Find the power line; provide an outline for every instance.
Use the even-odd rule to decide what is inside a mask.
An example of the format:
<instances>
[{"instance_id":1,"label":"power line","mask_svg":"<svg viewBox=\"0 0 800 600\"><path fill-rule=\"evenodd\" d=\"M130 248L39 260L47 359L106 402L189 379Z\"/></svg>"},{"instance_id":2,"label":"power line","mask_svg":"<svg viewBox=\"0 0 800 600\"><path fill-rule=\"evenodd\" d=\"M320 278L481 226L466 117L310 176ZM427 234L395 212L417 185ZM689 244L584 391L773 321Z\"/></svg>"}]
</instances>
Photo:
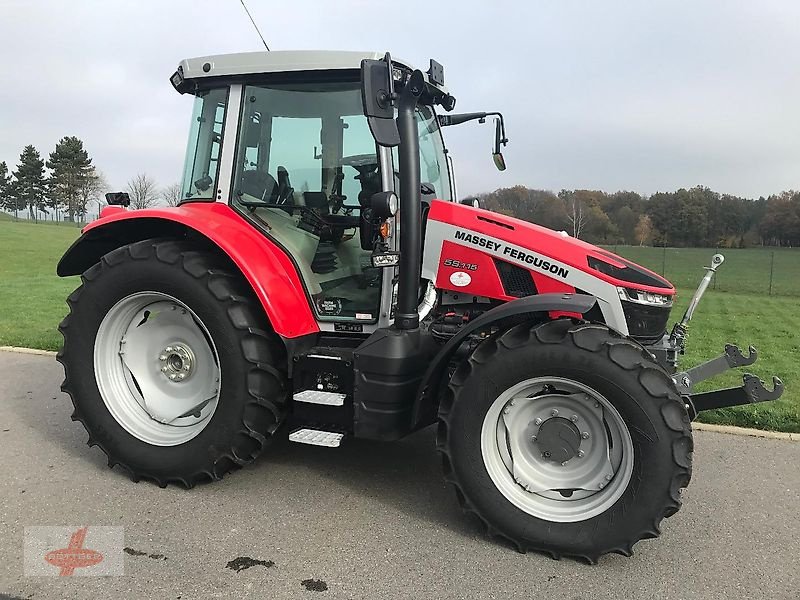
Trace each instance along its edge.
<instances>
[{"instance_id":1,"label":"power line","mask_svg":"<svg viewBox=\"0 0 800 600\"><path fill-rule=\"evenodd\" d=\"M265 40L246 5L245 4L244 0L240 0L241 4L250 20L252 24L260 38L267 51L271 51Z\"/></svg>"}]
</instances>

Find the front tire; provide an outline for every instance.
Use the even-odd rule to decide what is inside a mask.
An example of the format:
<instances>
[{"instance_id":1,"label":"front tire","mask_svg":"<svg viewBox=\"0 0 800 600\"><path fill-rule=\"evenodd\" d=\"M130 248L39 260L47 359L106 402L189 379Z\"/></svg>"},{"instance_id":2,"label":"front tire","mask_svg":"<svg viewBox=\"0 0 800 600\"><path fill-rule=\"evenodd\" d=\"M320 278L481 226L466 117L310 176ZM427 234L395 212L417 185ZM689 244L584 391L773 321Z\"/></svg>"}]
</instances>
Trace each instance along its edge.
<instances>
[{"instance_id":1,"label":"front tire","mask_svg":"<svg viewBox=\"0 0 800 600\"><path fill-rule=\"evenodd\" d=\"M71 310L59 327L65 342L58 358L66 370L62 390L70 394L75 408L72 418L81 422L89 434L88 445L98 445L108 456L109 466L122 465L134 479L148 478L165 487L171 481L190 487L202 479L219 480L224 474L255 459L286 415L285 353L247 283L226 259L179 240L144 240L110 252L82 275L82 285L66 300Z\"/></svg>"},{"instance_id":2,"label":"front tire","mask_svg":"<svg viewBox=\"0 0 800 600\"><path fill-rule=\"evenodd\" d=\"M660 535L660 520L675 513L681 505L680 490L689 483L693 448L689 416L668 375L643 348L603 326L564 319L541 324L520 324L482 343L456 371L440 406L437 441L447 481L453 485L463 509L478 516L491 534L506 538L521 551L537 550L554 556L577 556L593 563L610 551L630 556L635 542Z\"/></svg>"}]
</instances>

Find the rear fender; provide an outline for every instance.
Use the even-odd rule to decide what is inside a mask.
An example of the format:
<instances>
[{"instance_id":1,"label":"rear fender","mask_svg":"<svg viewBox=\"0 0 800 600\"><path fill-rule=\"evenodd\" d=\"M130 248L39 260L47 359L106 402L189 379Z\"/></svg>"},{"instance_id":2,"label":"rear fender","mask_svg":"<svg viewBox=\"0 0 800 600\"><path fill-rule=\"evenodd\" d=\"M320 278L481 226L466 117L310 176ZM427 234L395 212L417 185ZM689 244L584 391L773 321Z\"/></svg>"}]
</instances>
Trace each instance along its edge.
<instances>
[{"instance_id":1,"label":"rear fender","mask_svg":"<svg viewBox=\"0 0 800 600\"><path fill-rule=\"evenodd\" d=\"M319 328L310 307L308 298L295 266L286 252L230 207L221 203L198 203L185 204L175 208L161 208L130 211L113 207L104 209L101 218L87 225L81 235L60 260L56 271L59 276L78 275L96 263L108 252L136 241L159 237L169 237L179 239L203 239L214 246L231 260L250 284L276 332L284 338L293 338L318 332Z\"/></svg>"},{"instance_id":2,"label":"rear fender","mask_svg":"<svg viewBox=\"0 0 800 600\"><path fill-rule=\"evenodd\" d=\"M446 379L448 365L463 341L475 332L512 317L547 320L551 312L585 315L596 305L596 297L580 294L570 294L550 293L530 296L505 303L486 312L466 325L443 346L426 371L418 392L412 417L412 427L416 428L428 425L434 417L442 384Z\"/></svg>"}]
</instances>

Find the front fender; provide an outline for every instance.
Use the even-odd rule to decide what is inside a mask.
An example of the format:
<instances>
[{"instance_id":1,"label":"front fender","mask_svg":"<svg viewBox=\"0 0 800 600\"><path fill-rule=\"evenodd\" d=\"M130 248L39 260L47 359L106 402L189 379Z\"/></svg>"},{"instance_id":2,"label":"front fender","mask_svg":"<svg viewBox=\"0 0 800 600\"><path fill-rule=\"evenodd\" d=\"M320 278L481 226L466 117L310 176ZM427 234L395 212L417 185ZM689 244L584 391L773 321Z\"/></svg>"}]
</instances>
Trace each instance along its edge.
<instances>
[{"instance_id":1,"label":"front fender","mask_svg":"<svg viewBox=\"0 0 800 600\"><path fill-rule=\"evenodd\" d=\"M87 225L78 239L66 252L58 264L57 274L62 277L81 273L100 260L103 255L115 249L134 242L155 237L204 238L214 245L232 261L249 283L264 309L276 333L285 338L295 338L319 331L300 277L290 257L277 245L239 214L225 204L213 202L194 202L175 207L147 209L132 211L111 207L104 209L101 218Z\"/></svg>"},{"instance_id":2,"label":"front fender","mask_svg":"<svg viewBox=\"0 0 800 600\"><path fill-rule=\"evenodd\" d=\"M548 293L521 298L498 306L484 313L466 325L443 346L426 371L418 391L413 413L413 428L428 425L433 415L433 410L437 405L442 380L446 373L449 362L463 341L471 334L493 324L511 317L540 314L546 316L551 312L560 312L575 313L586 315L596 303L596 297L582 294L570 294Z\"/></svg>"}]
</instances>

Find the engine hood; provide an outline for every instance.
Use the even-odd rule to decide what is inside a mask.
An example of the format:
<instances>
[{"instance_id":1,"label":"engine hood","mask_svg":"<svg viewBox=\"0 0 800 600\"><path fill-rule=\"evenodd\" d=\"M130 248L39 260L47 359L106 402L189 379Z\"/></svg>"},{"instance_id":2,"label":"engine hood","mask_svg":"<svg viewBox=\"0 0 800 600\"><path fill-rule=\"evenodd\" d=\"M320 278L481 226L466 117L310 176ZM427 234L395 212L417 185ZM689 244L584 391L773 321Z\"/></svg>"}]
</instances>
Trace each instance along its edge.
<instances>
[{"instance_id":1,"label":"engine hood","mask_svg":"<svg viewBox=\"0 0 800 600\"><path fill-rule=\"evenodd\" d=\"M507 259L517 262L523 261L535 268L544 268L557 275L576 270L618 287L623 287L670 296L675 294L674 286L661 276L620 256L596 246L570 236L565 232L559 232L519 219L490 211L456 203L436 200L431 203L427 228L439 229L436 235L444 240L451 239L456 243L473 245L479 250L483 248L499 259ZM521 249L531 251L524 254Z\"/></svg>"}]
</instances>

